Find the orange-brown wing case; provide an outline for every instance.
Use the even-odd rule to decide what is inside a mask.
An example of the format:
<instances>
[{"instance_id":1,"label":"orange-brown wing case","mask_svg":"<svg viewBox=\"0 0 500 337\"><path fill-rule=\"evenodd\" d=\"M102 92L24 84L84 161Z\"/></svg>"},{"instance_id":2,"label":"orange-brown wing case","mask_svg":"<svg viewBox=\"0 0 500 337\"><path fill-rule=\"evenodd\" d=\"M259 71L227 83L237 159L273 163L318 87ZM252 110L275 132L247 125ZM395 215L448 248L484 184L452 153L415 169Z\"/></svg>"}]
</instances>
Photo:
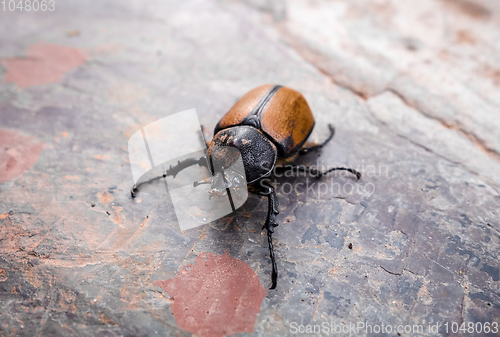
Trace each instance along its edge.
<instances>
[{"instance_id":1,"label":"orange-brown wing case","mask_svg":"<svg viewBox=\"0 0 500 337\"><path fill-rule=\"evenodd\" d=\"M277 147L279 156L286 158L296 153L304 144L312 131L315 122L311 110L302 94L290 88L274 85L264 85L251 90L240 99L219 122L216 127L214 134L216 134L220 131L227 128L240 125L247 125L252 126L258 129L268 136L269 138Z\"/></svg>"}]
</instances>

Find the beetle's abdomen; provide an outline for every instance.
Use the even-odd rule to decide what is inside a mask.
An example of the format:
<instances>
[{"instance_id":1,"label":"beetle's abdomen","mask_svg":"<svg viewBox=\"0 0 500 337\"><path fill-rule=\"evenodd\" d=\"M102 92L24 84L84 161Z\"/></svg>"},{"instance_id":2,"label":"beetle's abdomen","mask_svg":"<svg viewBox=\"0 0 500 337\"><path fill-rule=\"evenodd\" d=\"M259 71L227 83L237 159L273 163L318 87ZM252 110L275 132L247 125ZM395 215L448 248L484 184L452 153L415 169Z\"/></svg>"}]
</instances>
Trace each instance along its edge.
<instances>
[{"instance_id":1,"label":"beetle's abdomen","mask_svg":"<svg viewBox=\"0 0 500 337\"><path fill-rule=\"evenodd\" d=\"M312 131L314 124L314 118L305 98L298 92L292 89L286 87L271 85L263 85L250 91L241 98L219 122L215 129L215 134L226 128L239 125L247 125L252 126L262 131L276 146L280 157L288 157L296 153L304 144Z\"/></svg>"},{"instance_id":2,"label":"beetle's abdomen","mask_svg":"<svg viewBox=\"0 0 500 337\"><path fill-rule=\"evenodd\" d=\"M214 158L218 163L226 168L232 166L236 158L234 158L230 155L229 151L225 151L225 147L229 146L238 149L241 155L245 171L247 183L252 183L270 172L274 167L277 157L277 153L276 146L264 135L260 131L253 127L247 126L240 126L227 128L218 132L209 145L209 154L210 158Z\"/></svg>"}]
</instances>

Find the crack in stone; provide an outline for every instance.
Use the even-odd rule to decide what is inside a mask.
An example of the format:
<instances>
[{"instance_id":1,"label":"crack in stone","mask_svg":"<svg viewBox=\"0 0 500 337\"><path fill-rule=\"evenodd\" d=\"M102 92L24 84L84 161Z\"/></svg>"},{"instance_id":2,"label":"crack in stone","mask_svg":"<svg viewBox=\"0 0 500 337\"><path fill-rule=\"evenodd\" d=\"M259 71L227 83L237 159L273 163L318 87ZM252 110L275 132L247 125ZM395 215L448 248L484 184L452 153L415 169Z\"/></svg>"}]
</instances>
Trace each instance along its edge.
<instances>
[{"instance_id":1,"label":"crack in stone","mask_svg":"<svg viewBox=\"0 0 500 337\"><path fill-rule=\"evenodd\" d=\"M466 321L466 318L464 317L465 311L465 304L466 290L466 286L464 285L463 291L463 295L461 300L460 309L460 316L461 320L460 324L461 324Z\"/></svg>"},{"instance_id":2,"label":"crack in stone","mask_svg":"<svg viewBox=\"0 0 500 337\"><path fill-rule=\"evenodd\" d=\"M341 83L334 78L336 77L318 63L322 62L316 58L323 57L328 61L329 57L321 52L305 45L307 43L301 43L297 42L300 38L295 37L294 35L279 28L275 28L282 38L284 43L293 51L299 55L303 61L311 66L322 75L327 77L337 86L350 92L364 101L370 97L377 95L386 89L383 89L373 93L371 95L355 89L355 88L345 83Z\"/></svg>"},{"instance_id":3,"label":"crack in stone","mask_svg":"<svg viewBox=\"0 0 500 337\"><path fill-rule=\"evenodd\" d=\"M409 238L409 237L404 231L400 230L399 230L401 233L405 235L408 240Z\"/></svg>"},{"instance_id":4,"label":"crack in stone","mask_svg":"<svg viewBox=\"0 0 500 337\"><path fill-rule=\"evenodd\" d=\"M364 101L369 98L376 96L384 92L392 92L402 100L405 104L428 118L436 121L448 129L454 130L466 138L473 144L488 155L495 160L500 162L500 153L487 145L485 141L480 138L475 134L467 130L459 123L451 123L441 118L431 115L420 109L416 105L412 103L401 93L395 89L390 87L387 87L383 90L376 92L371 95L367 95L345 84L342 84L335 80L334 76L322 67L311 57L304 55L304 51L309 54L313 52L305 46L300 46L286 39L287 45L301 56L303 60L317 70L318 72L332 80L333 83L339 87L349 91ZM436 153L421 144L416 143L405 137L409 141L425 149L426 151L431 152L455 164L458 164L463 167L460 163L455 162Z\"/></svg>"},{"instance_id":5,"label":"crack in stone","mask_svg":"<svg viewBox=\"0 0 500 337\"><path fill-rule=\"evenodd\" d=\"M402 270L408 270L408 264L407 260L409 256L410 252L415 245L416 241L416 238L419 232L420 225L417 225L416 231L412 237L408 236L406 233L401 230L398 230L402 233L403 233L410 242L406 251L405 255L403 259L403 265Z\"/></svg>"},{"instance_id":6,"label":"crack in stone","mask_svg":"<svg viewBox=\"0 0 500 337\"><path fill-rule=\"evenodd\" d=\"M394 94L400 98L407 106L418 112L424 116L437 122L448 129L453 130L457 132L467 139L477 147L495 160L500 162L500 153L488 146L485 142L472 132L465 130L463 126L459 122L452 123L436 116L430 114L420 109L419 109L417 105L411 102L402 94L393 88L387 88L386 91Z\"/></svg>"},{"instance_id":7,"label":"crack in stone","mask_svg":"<svg viewBox=\"0 0 500 337\"><path fill-rule=\"evenodd\" d=\"M500 192L497 188L497 185L489 180L478 173L471 170L460 162L455 161L440 154L427 147L426 146L415 141L395 131L388 125L384 122L379 119L368 107L367 110L372 117L377 121L379 125L383 126L387 129L391 131L394 135L403 139L418 147L419 147L432 154L450 163L459 167L465 171L475 176L488 183L489 187L491 187L496 193L500 193ZM409 106L413 109L419 111L412 106ZM421 114L425 115L424 113Z\"/></svg>"},{"instance_id":8,"label":"crack in stone","mask_svg":"<svg viewBox=\"0 0 500 337\"><path fill-rule=\"evenodd\" d=\"M403 267L403 271L405 271L417 276L421 276L417 274L408 269L404 268Z\"/></svg>"},{"instance_id":9,"label":"crack in stone","mask_svg":"<svg viewBox=\"0 0 500 337\"><path fill-rule=\"evenodd\" d=\"M379 265L380 269L381 268L388 273L393 275L400 276L403 274L401 273L395 273L390 271L383 267L384 266Z\"/></svg>"}]
</instances>

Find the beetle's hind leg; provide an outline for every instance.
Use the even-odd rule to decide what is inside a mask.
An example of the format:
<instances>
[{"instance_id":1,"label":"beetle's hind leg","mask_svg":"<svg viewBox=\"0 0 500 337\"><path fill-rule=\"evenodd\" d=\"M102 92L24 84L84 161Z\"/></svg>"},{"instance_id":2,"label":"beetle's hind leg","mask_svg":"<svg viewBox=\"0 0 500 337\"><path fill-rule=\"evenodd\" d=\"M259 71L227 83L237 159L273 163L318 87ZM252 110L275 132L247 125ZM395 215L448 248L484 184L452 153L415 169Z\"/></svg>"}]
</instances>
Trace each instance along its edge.
<instances>
[{"instance_id":1,"label":"beetle's hind leg","mask_svg":"<svg viewBox=\"0 0 500 337\"><path fill-rule=\"evenodd\" d=\"M356 177L358 181L361 177L361 173L351 168L341 167L337 167L331 168L325 171L318 171L317 169L309 167L310 166L294 165L288 165L286 166L276 167L276 170L278 170L282 172L289 170L297 170L297 172L300 172L309 173L315 177L320 178L333 171L341 170L350 172L356 176Z\"/></svg>"},{"instance_id":2,"label":"beetle's hind leg","mask_svg":"<svg viewBox=\"0 0 500 337\"><path fill-rule=\"evenodd\" d=\"M311 169L311 173L316 172L316 177L320 178L321 177L333 171L340 170L347 171L355 175L358 181L361 177L361 173L351 168L341 167L333 167L335 168L331 168L325 171L318 171L314 169Z\"/></svg>"},{"instance_id":3,"label":"beetle's hind leg","mask_svg":"<svg viewBox=\"0 0 500 337\"><path fill-rule=\"evenodd\" d=\"M277 281L278 273L277 266L275 258L272 236L274 229L279 225L276 221L276 215L279 214L278 205L278 200L273 186L269 184L264 181L260 181L259 184L260 185L257 194L268 198L268 209L266 221L262 229L266 229L267 231L268 244L272 266L272 284L270 289L275 289L277 285Z\"/></svg>"},{"instance_id":4,"label":"beetle's hind leg","mask_svg":"<svg viewBox=\"0 0 500 337\"><path fill-rule=\"evenodd\" d=\"M330 134L326 140L322 143L314 145L310 147L300 149L298 153L299 155L303 155L308 153L312 151L315 151L320 149L328 143L333 137L335 133L335 130L332 124L328 124Z\"/></svg>"},{"instance_id":5,"label":"beetle's hind leg","mask_svg":"<svg viewBox=\"0 0 500 337\"><path fill-rule=\"evenodd\" d=\"M156 180L167 177L167 176L171 176L175 177L179 172L189 167L197 164L201 166L207 167L206 157L202 157L198 159L190 158L182 161L178 161L177 165L173 166L170 166L168 170L162 175L145 181L133 186L131 190L131 197L134 198L136 197L139 187L144 186L142 185L148 184Z\"/></svg>"}]
</instances>

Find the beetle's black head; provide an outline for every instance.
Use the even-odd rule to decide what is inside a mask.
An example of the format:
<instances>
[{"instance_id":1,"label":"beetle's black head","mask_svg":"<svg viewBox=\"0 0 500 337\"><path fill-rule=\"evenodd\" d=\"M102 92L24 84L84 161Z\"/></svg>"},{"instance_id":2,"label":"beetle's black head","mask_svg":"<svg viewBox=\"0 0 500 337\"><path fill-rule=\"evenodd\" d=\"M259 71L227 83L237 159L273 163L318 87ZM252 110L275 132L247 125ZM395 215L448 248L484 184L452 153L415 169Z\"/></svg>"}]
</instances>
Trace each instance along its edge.
<instances>
[{"instance_id":1,"label":"beetle's black head","mask_svg":"<svg viewBox=\"0 0 500 337\"><path fill-rule=\"evenodd\" d=\"M267 175L274 167L277 157L277 153L276 146L260 131L250 126L236 126L219 131L214 137L209 146L208 152L209 160L214 169L213 171L212 188L220 188L222 185L221 173L224 172L225 184L236 185L238 180L242 179L249 184ZM244 168L244 177L242 172L238 172L232 168L239 165L233 165L240 159ZM225 170L221 170L222 166Z\"/></svg>"}]
</instances>

